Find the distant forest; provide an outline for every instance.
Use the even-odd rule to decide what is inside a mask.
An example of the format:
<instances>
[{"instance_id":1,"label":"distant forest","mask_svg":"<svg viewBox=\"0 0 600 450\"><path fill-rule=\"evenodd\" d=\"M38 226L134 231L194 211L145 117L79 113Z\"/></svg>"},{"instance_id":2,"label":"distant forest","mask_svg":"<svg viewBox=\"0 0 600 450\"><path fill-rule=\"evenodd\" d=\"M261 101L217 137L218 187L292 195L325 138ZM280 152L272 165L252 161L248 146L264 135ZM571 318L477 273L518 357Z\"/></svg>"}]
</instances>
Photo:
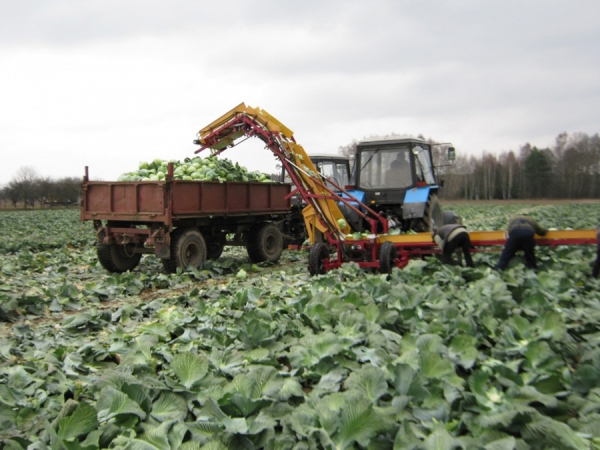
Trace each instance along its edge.
<instances>
[{"instance_id":1,"label":"distant forest","mask_svg":"<svg viewBox=\"0 0 600 450\"><path fill-rule=\"evenodd\" d=\"M600 138L598 134L592 136L582 133L570 135L563 133L557 136L554 146L542 149L526 144L521 147L518 152L508 151L498 154L484 153L480 156L462 156L457 148L457 159L453 165L440 168L440 174L445 180L444 188L440 190L440 195L446 199L465 199L469 200L492 199L541 199L545 198L572 199L600 198ZM438 161L443 161L440 154L435 156Z\"/></svg>"}]
</instances>

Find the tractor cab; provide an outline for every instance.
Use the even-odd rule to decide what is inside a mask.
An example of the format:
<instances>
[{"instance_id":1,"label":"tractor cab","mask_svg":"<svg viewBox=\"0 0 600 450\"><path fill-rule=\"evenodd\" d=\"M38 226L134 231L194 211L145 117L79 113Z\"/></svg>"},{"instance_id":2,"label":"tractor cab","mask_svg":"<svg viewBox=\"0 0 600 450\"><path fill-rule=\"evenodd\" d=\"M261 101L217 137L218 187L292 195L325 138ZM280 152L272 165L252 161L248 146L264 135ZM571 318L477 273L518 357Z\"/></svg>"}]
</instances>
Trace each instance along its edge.
<instances>
[{"instance_id":1,"label":"tractor cab","mask_svg":"<svg viewBox=\"0 0 600 450\"><path fill-rule=\"evenodd\" d=\"M309 154L311 161L321 175L344 189L352 183L350 163L349 159L345 156L337 154ZM291 179L288 173L282 168L282 178L285 183L290 183ZM337 190L332 183L328 182L327 184L330 189Z\"/></svg>"},{"instance_id":2,"label":"tractor cab","mask_svg":"<svg viewBox=\"0 0 600 450\"><path fill-rule=\"evenodd\" d=\"M344 189L351 184L351 176L350 163L348 158L342 155L322 154L308 154L311 160L321 175L330 180L338 186ZM335 191L338 190L332 183L328 182L327 184L329 188Z\"/></svg>"},{"instance_id":3,"label":"tractor cab","mask_svg":"<svg viewBox=\"0 0 600 450\"><path fill-rule=\"evenodd\" d=\"M440 187L432 157L431 145L422 139L404 135L372 138L358 142L356 156L356 189L364 193L363 202L382 215L386 217L403 230L428 231L442 223L442 213L437 194ZM450 147L447 152L451 159L454 154L454 148Z\"/></svg>"},{"instance_id":4,"label":"tractor cab","mask_svg":"<svg viewBox=\"0 0 600 450\"><path fill-rule=\"evenodd\" d=\"M340 192L338 188L347 189L353 183L350 164L350 160L345 156L337 154L309 154L311 161L321 175L327 180L326 184L329 189ZM299 195L292 196L292 204L301 207L307 206ZM292 183L290 176L282 167L281 179L286 183ZM352 196L355 193L351 192Z\"/></svg>"}]
</instances>

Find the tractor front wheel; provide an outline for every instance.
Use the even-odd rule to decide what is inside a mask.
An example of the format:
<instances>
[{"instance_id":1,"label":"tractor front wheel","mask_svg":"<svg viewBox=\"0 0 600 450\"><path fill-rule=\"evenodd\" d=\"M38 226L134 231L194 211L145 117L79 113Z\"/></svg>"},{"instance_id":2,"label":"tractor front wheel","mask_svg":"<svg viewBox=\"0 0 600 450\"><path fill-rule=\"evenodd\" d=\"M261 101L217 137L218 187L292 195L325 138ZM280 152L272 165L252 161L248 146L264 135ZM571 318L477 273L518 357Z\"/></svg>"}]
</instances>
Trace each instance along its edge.
<instances>
[{"instance_id":1,"label":"tractor front wheel","mask_svg":"<svg viewBox=\"0 0 600 450\"><path fill-rule=\"evenodd\" d=\"M380 273L390 275L392 270L395 266L395 262L397 255L396 248L392 242L384 242L380 249L379 258L380 268L379 266Z\"/></svg>"}]
</instances>

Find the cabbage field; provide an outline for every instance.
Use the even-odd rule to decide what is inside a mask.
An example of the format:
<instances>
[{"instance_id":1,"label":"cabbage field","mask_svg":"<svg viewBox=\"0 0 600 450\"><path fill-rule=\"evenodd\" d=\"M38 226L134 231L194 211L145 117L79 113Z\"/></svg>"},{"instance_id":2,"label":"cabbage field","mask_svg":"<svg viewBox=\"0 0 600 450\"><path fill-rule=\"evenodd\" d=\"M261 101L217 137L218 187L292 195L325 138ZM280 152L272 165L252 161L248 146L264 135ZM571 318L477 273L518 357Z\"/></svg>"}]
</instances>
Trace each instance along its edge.
<instances>
[{"instance_id":1,"label":"cabbage field","mask_svg":"<svg viewBox=\"0 0 600 450\"><path fill-rule=\"evenodd\" d=\"M0 405L0 449L282 449L600 449L600 280L590 278L594 246L537 248L539 271L532 272L517 257L503 273L491 269L499 253L475 253L475 268L442 265L436 257L413 261L403 270L394 269L390 279L349 265L310 279L306 251L286 251L277 265L250 265L244 249L227 249L218 261L209 261L202 270L165 275L159 260L146 256L133 273L109 274L97 263L92 225L79 223L77 210L0 211ZM444 205L462 216L468 229L502 229L513 212L528 212L547 228L596 228L600 215L600 203L502 205Z\"/></svg>"}]
</instances>

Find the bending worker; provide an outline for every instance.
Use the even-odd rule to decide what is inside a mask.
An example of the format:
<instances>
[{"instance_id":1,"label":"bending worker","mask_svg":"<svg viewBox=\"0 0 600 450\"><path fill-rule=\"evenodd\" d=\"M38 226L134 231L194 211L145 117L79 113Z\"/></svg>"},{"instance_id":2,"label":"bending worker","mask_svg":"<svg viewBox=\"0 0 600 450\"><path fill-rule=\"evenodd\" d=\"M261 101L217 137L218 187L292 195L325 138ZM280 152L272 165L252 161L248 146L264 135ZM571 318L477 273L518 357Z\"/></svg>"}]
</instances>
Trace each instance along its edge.
<instances>
[{"instance_id":1,"label":"bending worker","mask_svg":"<svg viewBox=\"0 0 600 450\"><path fill-rule=\"evenodd\" d=\"M452 255L458 248L462 249L466 264L469 267L475 267L470 253L471 243L469 233L463 225L459 223L442 225L439 229L434 229L433 236L433 240L442 251L442 262L445 264L452 264Z\"/></svg>"},{"instance_id":2,"label":"bending worker","mask_svg":"<svg viewBox=\"0 0 600 450\"><path fill-rule=\"evenodd\" d=\"M535 220L528 216L524 215L512 217L508 226L508 236L499 260L495 268L502 271L508 266L509 262L518 250L522 250L524 253L526 266L531 269L537 269L536 259L534 250L535 246L535 234L542 236L546 235L547 230L539 225Z\"/></svg>"}]
</instances>

